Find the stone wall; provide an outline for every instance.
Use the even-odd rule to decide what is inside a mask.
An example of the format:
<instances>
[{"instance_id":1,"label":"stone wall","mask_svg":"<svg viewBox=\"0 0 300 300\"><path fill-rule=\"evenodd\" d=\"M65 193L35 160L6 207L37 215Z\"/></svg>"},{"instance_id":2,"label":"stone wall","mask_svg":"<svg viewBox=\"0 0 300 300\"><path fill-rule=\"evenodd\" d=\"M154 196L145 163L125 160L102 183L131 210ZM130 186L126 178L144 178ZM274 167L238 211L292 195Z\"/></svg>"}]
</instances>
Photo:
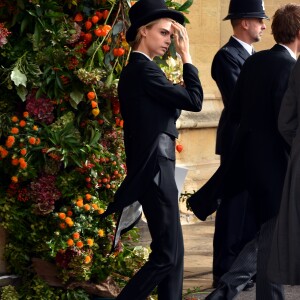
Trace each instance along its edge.
<instances>
[{"instance_id":1,"label":"stone wall","mask_svg":"<svg viewBox=\"0 0 300 300\"><path fill-rule=\"evenodd\" d=\"M188 30L190 41L190 46L193 62L199 70L199 74L202 84L204 92L204 97L203 110L199 113L195 113L183 112L177 124L180 133L179 138L179 143L183 145L184 149L181 153L177 153L177 164L185 166L189 169L183 190L187 192L192 192L202 186L213 173L219 165L219 156L215 155L215 149L216 127L223 107L219 91L215 83L212 79L210 73L212 59L219 48L227 42L232 32L230 21L221 21L228 14L229 0L194 0L188 16L190 23L186 26ZM272 47L274 42L271 32L271 22L274 12L283 4L289 3L289 1L265 0L265 10L270 19L265 21L267 28L264 33L262 40L258 43L254 44L256 51L262 50ZM185 212L185 204L180 208ZM294 0L293 3L300 3L300 0ZM183 4L184 0L177 1Z\"/></svg>"}]
</instances>

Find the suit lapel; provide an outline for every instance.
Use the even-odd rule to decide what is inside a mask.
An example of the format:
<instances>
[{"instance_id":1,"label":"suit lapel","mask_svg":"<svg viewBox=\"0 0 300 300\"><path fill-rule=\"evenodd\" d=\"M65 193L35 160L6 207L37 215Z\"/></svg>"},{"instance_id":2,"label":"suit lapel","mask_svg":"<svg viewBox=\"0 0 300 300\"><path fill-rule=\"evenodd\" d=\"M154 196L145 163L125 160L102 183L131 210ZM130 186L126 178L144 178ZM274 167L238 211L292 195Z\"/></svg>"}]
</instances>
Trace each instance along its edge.
<instances>
[{"instance_id":1,"label":"suit lapel","mask_svg":"<svg viewBox=\"0 0 300 300\"><path fill-rule=\"evenodd\" d=\"M231 37L230 36L229 44L233 46L237 51L239 56L244 60L246 60L250 55L247 51L235 38Z\"/></svg>"}]
</instances>

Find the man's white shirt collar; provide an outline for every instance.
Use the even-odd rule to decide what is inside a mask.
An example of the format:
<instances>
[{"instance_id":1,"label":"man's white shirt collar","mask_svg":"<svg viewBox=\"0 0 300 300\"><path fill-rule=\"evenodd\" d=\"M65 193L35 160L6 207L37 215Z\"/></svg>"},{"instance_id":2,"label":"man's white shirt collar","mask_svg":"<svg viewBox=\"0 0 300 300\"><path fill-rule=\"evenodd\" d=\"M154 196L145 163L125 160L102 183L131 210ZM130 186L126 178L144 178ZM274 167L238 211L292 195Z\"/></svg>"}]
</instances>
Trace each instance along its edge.
<instances>
[{"instance_id":1,"label":"man's white shirt collar","mask_svg":"<svg viewBox=\"0 0 300 300\"><path fill-rule=\"evenodd\" d=\"M252 45L250 45L239 39L234 36L231 36L240 43L250 55L253 54L254 49L253 49Z\"/></svg>"},{"instance_id":2,"label":"man's white shirt collar","mask_svg":"<svg viewBox=\"0 0 300 300\"><path fill-rule=\"evenodd\" d=\"M278 45L280 45L287 49L292 57L296 60L297 60L297 58L295 54L290 48L285 45L281 44Z\"/></svg>"}]
</instances>

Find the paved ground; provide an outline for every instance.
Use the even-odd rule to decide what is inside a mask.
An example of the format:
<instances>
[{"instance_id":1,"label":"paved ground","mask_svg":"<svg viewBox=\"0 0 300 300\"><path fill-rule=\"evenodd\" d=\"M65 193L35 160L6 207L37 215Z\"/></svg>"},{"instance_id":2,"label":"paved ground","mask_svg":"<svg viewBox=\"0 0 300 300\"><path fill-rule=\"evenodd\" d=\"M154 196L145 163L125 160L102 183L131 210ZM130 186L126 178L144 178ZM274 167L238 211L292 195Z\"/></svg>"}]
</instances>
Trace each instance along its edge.
<instances>
[{"instance_id":1,"label":"paved ground","mask_svg":"<svg viewBox=\"0 0 300 300\"><path fill-rule=\"evenodd\" d=\"M184 300L203 300L212 290L212 244L214 228L214 220L212 219L202 222L198 221L190 215L182 215L182 224L185 246L185 259L184 282ZM285 290L286 300L300 300L300 286L292 287L286 285ZM141 237L140 242L145 245L149 245L150 241L150 237L147 229L147 225L143 220L137 225L141 230ZM241 292L234 300L255 300L255 286L252 290ZM264 299L267 300L273 300L271 299Z\"/></svg>"}]
</instances>

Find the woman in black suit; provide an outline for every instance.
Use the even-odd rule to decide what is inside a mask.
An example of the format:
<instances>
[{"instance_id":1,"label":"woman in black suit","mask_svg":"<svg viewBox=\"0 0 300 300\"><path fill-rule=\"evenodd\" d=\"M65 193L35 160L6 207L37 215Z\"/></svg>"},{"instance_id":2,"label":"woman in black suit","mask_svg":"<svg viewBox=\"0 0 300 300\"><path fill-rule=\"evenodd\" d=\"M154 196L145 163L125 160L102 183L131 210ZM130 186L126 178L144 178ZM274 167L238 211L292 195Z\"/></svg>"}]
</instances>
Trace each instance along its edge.
<instances>
[{"instance_id":1,"label":"woman in black suit","mask_svg":"<svg viewBox=\"0 0 300 300\"><path fill-rule=\"evenodd\" d=\"M128 63L121 73L118 89L122 116L124 120L124 136L127 170L127 176L116 193L115 200L108 208L105 215L122 210L138 201L142 206L148 225L152 240L151 245L151 253L148 261L128 283L116 299L122 300L144 300L158 286L158 299L171 300L182 300L183 262L184 250L182 232L179 215L178 194L174 173L175 169L175 140L178 135L176 127L176 121L180 114L180 110L200 111L202 106L203 93L198 75L198 71L192 64L189 48L189 41L187 32L183 25L184 19L182 13L167 8L165 1L139 0L129 11L131 25L126 34L126 38L132 47L132 52ZM184 86L171 84L162 71L153 60L154 57L164 55L170 46L172 38L183 63L183 72Z\"/></svg>"}]
</instances>

